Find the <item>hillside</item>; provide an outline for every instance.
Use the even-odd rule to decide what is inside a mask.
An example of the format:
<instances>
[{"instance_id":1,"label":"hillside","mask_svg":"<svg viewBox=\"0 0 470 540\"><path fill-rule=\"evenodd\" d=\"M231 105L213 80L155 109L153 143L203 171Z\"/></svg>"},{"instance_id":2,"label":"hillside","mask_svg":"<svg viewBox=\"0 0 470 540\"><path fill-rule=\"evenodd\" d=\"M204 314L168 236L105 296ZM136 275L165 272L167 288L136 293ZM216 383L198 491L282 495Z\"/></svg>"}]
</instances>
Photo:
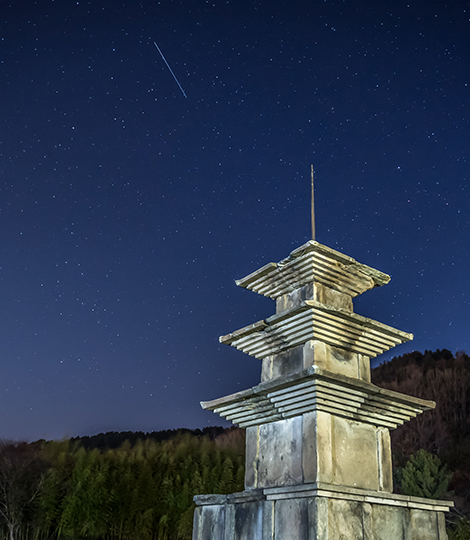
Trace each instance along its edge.
<instances>
[{"instance_id":1,"label":"hillside","mask_svg":"<svg viewBox=\"0 0 470 540\"><path fill-rule=\"evenodd\" d=\"M463 352L458 352L454 355L449 351L444 349L435 351L413 352L394 358L389 362L380 365L371 371L372 382L379 386L399 392L435 401L436 408L421 415L391 432L392 440L392 449L395 467L403 466L411 454L415 454L420 448L437 455L454 474L450 486L456 496L456 503L466 511L470 511L470 357Z\"/></svg>"}]
</instances>

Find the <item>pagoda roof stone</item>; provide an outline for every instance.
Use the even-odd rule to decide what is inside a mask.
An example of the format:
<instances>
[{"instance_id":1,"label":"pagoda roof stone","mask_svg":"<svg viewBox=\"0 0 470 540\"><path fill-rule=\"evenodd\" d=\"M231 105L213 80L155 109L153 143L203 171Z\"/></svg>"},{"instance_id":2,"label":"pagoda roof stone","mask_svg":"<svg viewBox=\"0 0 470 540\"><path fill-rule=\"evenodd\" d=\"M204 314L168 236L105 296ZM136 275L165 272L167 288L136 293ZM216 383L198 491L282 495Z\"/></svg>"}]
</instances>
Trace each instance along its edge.
<instances>
[{"instance_id":1,"label":"pagoda roof stone","mask_svg":"<svg viewBox=\"0 0 470 540\"><path fill-rule=\"evenodd\" d=\"M372 358L400 344L413 339L413 335L357 314L345 309L330 307L313 300L306 300L293 309L277 314L219 338L219 342L231 345L252 356L261 359L271 355L275 355L311 340L317 340L321 342Z\"/></svg>"},{"instance_id":2,"label":"pagoda roof stone","mask_svg":"<svg viewBox=\"0 0 470 540\"><path fill-rule=\"evenodd\" d=\"M317 410L329 412L334 415L387 428L394 428L423 412L436 407L434 402L410 396L378 387L371 383L333 373L313 365L306 370L280 378L262 383L249 389L217 399L201 403L202 408L212 411L242 427L247 427L274 422Z\"/></svg>"},{"instance_id":3,"label":"pagoda roof stone","mask_svg":"<svg viewBox=\"0 0 470 540\"><path fill-rule=\"evenodd\" d=\"M235 281L237 285L274 299L291 292L311 282L315 281L354 297L372 288L386 284L390 281L390 276L363 264L359 263L354 259L315 241L311 240L293 251L289 256L278 263L269 263L258 270L241 279Z\"/></svg>"}]
</instances>

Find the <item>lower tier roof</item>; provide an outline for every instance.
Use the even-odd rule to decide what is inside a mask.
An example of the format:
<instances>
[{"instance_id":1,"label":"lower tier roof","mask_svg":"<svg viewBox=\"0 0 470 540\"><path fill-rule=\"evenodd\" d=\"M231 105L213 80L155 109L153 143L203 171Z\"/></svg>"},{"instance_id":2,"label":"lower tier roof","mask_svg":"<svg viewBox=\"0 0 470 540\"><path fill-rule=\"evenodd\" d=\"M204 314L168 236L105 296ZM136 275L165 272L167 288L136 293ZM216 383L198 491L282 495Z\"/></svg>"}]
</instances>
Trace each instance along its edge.
<instances>
[{"instance_id":1,"label":"lower tier roof","mask_svg":"<svg viewBox=\"0 0 470 540\"><path fill-rule=\"evenodd\" d=\"M297 373L262 383L252 388L221 398L201 403L202 408L212 411L242 427L247 427L269 423L297 416L316 410L328 412L334 415L388 428L395 428L425 411L436 407L434 402L421 399L381 388L371 383L332 373L315 366Z\"/></svg>"}]
</instances>

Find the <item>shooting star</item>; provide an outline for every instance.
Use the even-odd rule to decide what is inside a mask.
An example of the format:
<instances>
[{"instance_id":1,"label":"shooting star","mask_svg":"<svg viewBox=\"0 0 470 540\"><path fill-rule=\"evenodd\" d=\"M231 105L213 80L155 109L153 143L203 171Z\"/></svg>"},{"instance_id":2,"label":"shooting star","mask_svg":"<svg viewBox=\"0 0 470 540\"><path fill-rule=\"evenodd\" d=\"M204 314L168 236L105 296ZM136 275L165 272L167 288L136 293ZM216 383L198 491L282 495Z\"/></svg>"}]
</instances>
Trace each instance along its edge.
<instances>
[{"instance_id":1,"label":"shooting star","mask_svg":"<svg viewBox=\"0 0 470 540\"><path fill-rule=\"evenodd\" d=\"M160 49L156 43L155 41L154 44L159 52L166 65L173 76L183 94L186 99L187 97L182 87L171 68L169 65Z\"/></svg>"}]
</instances>

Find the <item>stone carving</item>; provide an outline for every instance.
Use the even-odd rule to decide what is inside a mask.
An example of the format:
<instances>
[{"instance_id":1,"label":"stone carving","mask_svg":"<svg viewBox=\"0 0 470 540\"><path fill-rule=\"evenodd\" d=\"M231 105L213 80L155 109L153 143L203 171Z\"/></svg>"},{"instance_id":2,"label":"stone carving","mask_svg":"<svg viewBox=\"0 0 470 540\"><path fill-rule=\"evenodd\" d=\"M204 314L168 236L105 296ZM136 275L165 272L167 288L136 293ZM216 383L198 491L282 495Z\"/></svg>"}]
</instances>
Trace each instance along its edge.
<instances>
[{"instance_id":1,"label":"stone carving","mask_svg":"<svg viewBox=\"0 0 470 540\"><path fill-rule=\"evenodd\" d=\"M412 335L353 313L353 298L366 290L389 283L390 277L315 241L309 241L279 263L271 263L237 282L240 286L276 300L276 314L269 318L223 336L219 340L262 360L261 381L256 387L200 404L246 429L246 457L245 492L228 495L196 495L193 540L446 540L444 514L453 503L393 494L390 437L389 430L434 407L435 403L376 387L370 381L370 359L399 344L412 339Z\"/></svg>"}]
</instances>

